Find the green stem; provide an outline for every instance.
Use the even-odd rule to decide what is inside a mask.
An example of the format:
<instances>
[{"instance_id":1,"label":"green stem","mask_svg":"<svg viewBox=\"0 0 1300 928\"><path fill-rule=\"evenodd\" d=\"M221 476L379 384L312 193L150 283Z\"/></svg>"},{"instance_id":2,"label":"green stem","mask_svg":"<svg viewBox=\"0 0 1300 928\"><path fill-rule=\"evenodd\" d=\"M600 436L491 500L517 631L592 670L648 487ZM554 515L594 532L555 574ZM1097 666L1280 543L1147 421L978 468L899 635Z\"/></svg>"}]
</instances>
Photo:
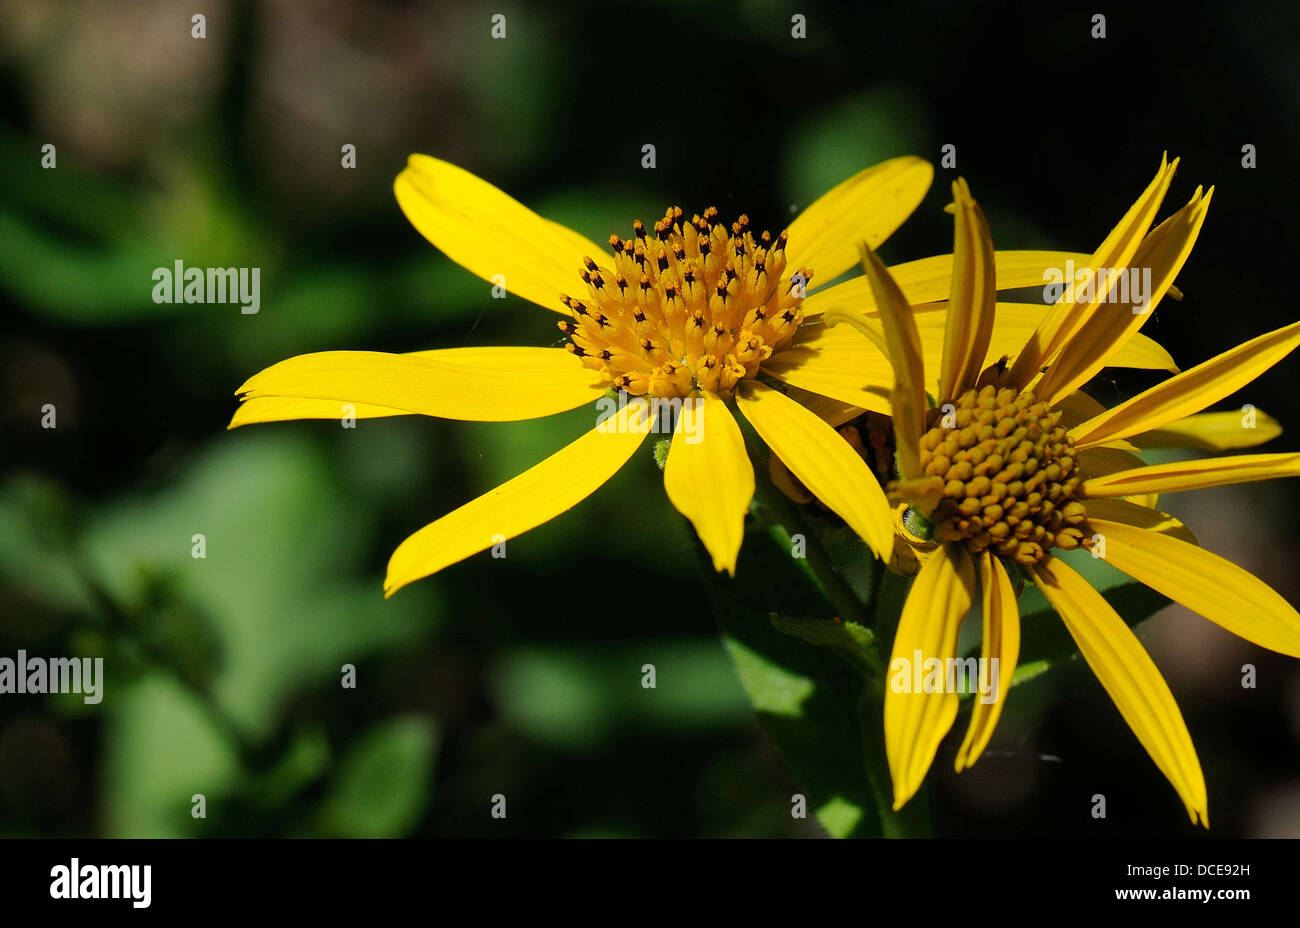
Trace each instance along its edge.
<instances>
[{"instance_id":1,"label":"green stem","mask_svg":"<svg viewBox=\"0 0 1300 928\"><path fill-rule=\"evenodd\" d=\"M756 477L755 503L769 524L769 530L775 532L777 541L790 549L793 545L793 535L803 535L805 556L801 559L841 619L871 628L870 615L851 587L835 568L814 527L810 525L796 504L775 486L767 475L766 468L758 467Z\"/></svg>"},{"instance_id":2,"label":"green stem","mask_svg":"<svg viewBox=\"0 0 1300 928\"><path fill-rule=\"evenodd\" d=\"M884 741L883 712L883 683L869 684L864 690L859 708L866 773L876 803L883 838L929 837L932 833L928 805L928 787L923 786L902 809L894 811L892 800L892 777L888 767Z\"/></svg>"},{"instance_id":3,"label":"green stem","mask_svg":"<svg viewBox=\"0 0 1300 928\"><path fill-rule=\"evenodd\" d=\"M879 641L891 642L908 584L906 580L889 572L884 564L872 558L869 609L835 566L818 530L804 508L788 498L770 479L768 469L769 451L744 419L738 416L756 470L755 513L775 542L790 552L794 534L803 534L805 558L792 560L798 568L811 578L841 618L872 630L876 640L865 643L859 660L851 661L857 674L826 673L826 684L838 680L839 699L851 715L856 715L862 769L884 837L919 837L931 834L928 807L928 790L924 786L902 810L894 811L892 784L884 741L884 699L888 676L886 659L880 655Z\"/></svg>"}]
</instances>

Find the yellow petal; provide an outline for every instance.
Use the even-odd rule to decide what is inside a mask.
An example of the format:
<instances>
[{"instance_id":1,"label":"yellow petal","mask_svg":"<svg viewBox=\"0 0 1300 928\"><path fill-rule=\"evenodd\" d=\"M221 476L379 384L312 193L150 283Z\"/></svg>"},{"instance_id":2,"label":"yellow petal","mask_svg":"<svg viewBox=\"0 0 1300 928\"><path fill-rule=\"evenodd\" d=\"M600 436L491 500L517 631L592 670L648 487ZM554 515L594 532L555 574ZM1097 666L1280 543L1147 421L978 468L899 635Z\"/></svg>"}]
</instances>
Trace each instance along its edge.
<instances>
[{"instance_id":1,"label":"yellow petal","mask_svg":"<svg viewBox=\"0 0 1300 928\"><path fill-rule=\"evenodd\" d=\"M996 680L992 670L981 671L981 687L996 685L996 690L986 697L980 692L974 693L972 714L966 736L956 756L955 768L958 773L975 763L987 747L1001 714L1017 664L1020 644L1020 623L1015 591L1005 568L999 559L984 551L977 558L980 577L983 619L983 637L981 647L981 659L985 667L996 667Z\"/></svg>"},{"instance_id":2,"label":"yellow petal","mask_svg":"<svg viewBox=\"0 0 1300 928\"><path fill-rule=\"evenodd\" d=\"M1052 359L1094 313L1099 299L1105 297L1106 287L1098 285L1096 274L1103 269L1116 271L1127 268L1150 227L1171 181L1179 161L1169 164L1163 159L1155 178L1094 253L1084 267L1089 273L1077 282L1066 282L1065 294L1050 310L1043 322L1018 355L1008 377L1009 382L1023 387Z\"/></svg>"},{"instance_id":3,"label":"yellow petal","mask_svg":"<svg viewBox=\"0 0 1300 928\"><path fill-rule=\"evenodd\" d=\"M910 589L899 622L890 659L884 711L885 744L894 790L894 810L901 808L919 789L932 763L939 744L952 725L958 711L958 694L947 685L924 686L926 666L943 668L940 679L946 682L948 662L956 658L959 627L971 605L974 589L974 571L969 557L962 547L946 543L925 560ZM919 675L923 685L917 689L916 680Z\"/></svg>"},{"instance_id":4,"label":"yellow petal","mask_svg":"<svg viewBox=\"0 0 1300 928\"><path fill-rule=\"evenodd\" d=\"M1077 475L1084 480L1142 467L1146 467L1146 462L1133 450L1108 445L1088 448L1078 452L1077 459ZM1134 493L1125 495L1129 501L1140 506L1155 507L1159 494Z\"/></svg>"},{"instance_id":5,"label":"yellow petal","mask_svg":"<svg viewBox=\"0 0 1300 928\"><path fill-rule=\"evenodd\" d=\"M1167 493L1289 477L1300 476L1300 453L1279 453L1275 454L1240 455L1200 459L1145 466L1090 478L1084 481L1082 488L1085 495L1105 497L1155 493Z\"/></svg>"},{"instance_id":6,"label":"yellow petal","mask_svg":"<svg viewBox=\"0 0 1300 928\"><path fill-rule=\"evenodd\" d=\"M861 253L864 272L872 286L894 374L894 386L890 396L894 430L896 434L900 476L906 480L918 479L923 476L919 467L920 439L925 430L925 418L928 407L926 396L926 381L920 337L910 308L886 269L874 252L863 248ZM832 312L825 318L830 325L844 320L861 329L867 329L859 314Z\"/></svg>"},{"instance_id":7,"label":"yellow petal","mask_svg":"<svg viewBox=\"0 0 1300 928\"><path fill-rule=\"evenodd\" d=\"M250 424L305 419L343 419L349 415L355 419L387 417L410 414L405 410L373 405L349 403L336 400L308 399L272 396L257 396L244 400L236 410L227 428L231 429Z\"/></svg>"},{"instance_id":8,"label":"yellow petal","mask_svg":"<svg viewBox=\"0 0 1300 928\"><path fill-rule=\"evenodd\" d=\"M711 555L715 569L733 575L744 532L744 518L755 489L754 474L739 427L724 401L714 394L705 392L689 398L682 405L664 471L665 490L672 504L692 522L702 542Z\"/></svg>"},{"instance_id":9,"label":"yellow petal","mask_svg":"<svg viewBox=\"0 0 1300 928\"><path fill-rule=\"evenodd\" d=\"M1046 286L1050 279L1047 272L1054 270L1058 273L1069 262L1084 268L1092 255L1082 253L1047 251L996 251L994 255L996 284L1001 291L1033 286ZM946 300L950 294L953 270L953 255L949 254L901 263L890 267L890 272L910 304L914 305ZM866 312L875 311L875 301L868 281L863 277L857 277L811 293L802 305L806 318L835 307ZM1023 341L1015 346L1018 351Z\"/></svg>"},{"instance_id":10,"label":"yellow petal","mask_svg":"<svg viewBox=\"0 0 1300 928\"><path fill-rule=\"evenodd\" d=\"M650 428L649 403L639 398L585 435L523 473L412 534L395 550L388 564L384 595L389 596L404 586L546 522L582 501L614 475L641 445Z\"/></svg>"},{"instance_id":11,"label":"yellow petal","mask_svg":"<svg viewBox=\"0 0 1300 928\"><path fill-rule=\"evenodd\" d=\"M806 488L843 519L872 549L878 557L888 557L893 547L893 518L883 491L871 470L844 439L821 419L778 391L757 381L745 380L738 391L738 406L765 444L777 455Z\"/></svg>"},{"instance_id":12,"label":"yellow petal","mask_svg":"<svg viewBox=\"0 0 1300 928\"><path fill-rule=\"evenodd\" d=\"M585 289L578 275L585 255L600 260L605 251L585 237L557 223L544 219L489 183L462 168L435 158L415 153L395 180L394 190L398 203L410 222L430 242L467 270L492 283L499 274L506 290L544 307L568 314L558 295Z\"/></svg>"},{"instance_id":13,"label":"yellow petal","mask_svg":"<svg viewBox=\"0 0 1300 928\"><path fill-rule=\"evenodd\" d=\"M250 378L237 391L248 398L265 397L326 400L334 405L329 417L337 417L340 403L379 406L403 412L474 421L514 421L550 415L580 406L602 395L606 389L596 373L584 367L561 348L514 347L510 348L466 348L405 354L359 351L330 351L297 356L275 364ZM285 418L274 404L265 404L260 414ZM231 427L250 421L236 416Z\"/></svg>"},{"instance_id":14,"label":"yellow petal","mask_svg":"<svg viewBox=\"0 0 1300 928\"><path fill-rule=\"evenodd\" d=\"M876 345L886 340L877 315L852 319L833 312L832 319L848 321L854 326L817 324L802 326L792 346L778 353L762 366L764 372L798 389L805 396L799 401L809 407L818 402L841 413L831 424L836 425L859 414L864 408L887 416L893 411L888 398L894 387L893 368ZM991 363L1020 346L1042 316L1043 308L1025 304L997 303L998 318L984 363ZM931 304L923 309L913 307L927 376L926 389L941 397L937 377L942 361L945 304ZM1110 359L1113 366L1176 370L1172 360L1161 346L1139 334ZM1062 424L1071 426L1105 410L1093 400L1086 409L1077 409L1074 395L1058 404L1067 412ZM1116 445L1137 450L1126 441Z\"/></svg>"},{"instance_id":15,"label":"yellow petal","mask_svg":"<svg viewBox=\"0 0 1300 928\"><path fill-rule=\"evenodd\" d=\"M1171 691L1137 638L1100 593L1093 589L1082 577L1057 558L1049 558L1031 570L1043 592L1061 618L1086 661L1142 745L1179 794L1193 823L1200 821L1208 826L1206 788L1193 743Z\"/></svg>"},{"instance_id":16,"label":"yellow petal","mask_svg":"<svg viewBox=\"0 0 1300 928\"><path fill-rule=\"evenodd\" d=\"M1104 368L1114 353L1139 330L1157 307L1189 255L1203 224L1213 192L1213 187L1202 199L1199 187L1190 202L1150 233L1143 241L1109 302L1094 302L1091 316L1082 321L1036 389L1036 396L1051 404L1084 384ZM1149 293L1145 284L1132 286L1133 276L1140 274L1144 278L1149 274ZM1142 289L1143 305L1137 298L1137 289Z\"/></svg>"},{"instance_id":17,"label":"yellow petal","mask_svg":"<svg viewBox=\"0 0 1300 928\"><path fill-rule=\"evenodd\" d=\"M763 371L785 383L832 400L839 404L889 415L893 409L888 399L894 388L894 369L878 346L886 343L879 315L843 314L833 310L829 319L847 321L850 325L829 325L826 320L801 327L792 346L777 353L763 365ZM1044 307L1025 304L997 303L997 319L983 364L994 363L997 359L1018 349L1043 315ZM938 382L945 335L946 304L930 304L924 308L913 307L927 378L925 388L940 398ZM1111 358L1112 365L1176 370L1165 349L1139 334ZM1095 402L1084 415L1079 415L1064 424L1075 424L1105 409ZM1060 405L1071 408L1072 398L1068 398Z\"/></svg>"},{"instance_id":18,"label":"yellow petal","mask_svg":"<svg viewBox=\"0 0 1300 928\"><path fill-rule=\"evenodd\" d=\"M1085 253L1029 250L1009 250L994 252L996 286L1000 290L1005 290L1048 285L1051 280L1050 271L1057 271L1071 261L1077 266L1085 266L1092 256ZM954 255L942 255L906 262L891 267L891 274L912 303L922 303L946 299L949 295L953 270Z\"/></svg>"},{"instance_id":19,"label":"yellow petal","mask_svg":"<svg viewBox=\"0 0 1300 928\"><path fill-rule=\"evenodd\" d=\"M910 215L924 198L933 177L933 166L919 158L908 156L889 160L859 172L814 201L789 226L788 266L792 268L811 267L821 280L832 280L858 262L857 243L865 240L873 250L885 241Z\"/></svg>"},{"instance_id":20,"label":"yellow petal","mask_svg":"<svg viewBox=\"0 0 1300 928\"><path fill-rule=\"evenodd\" d=\"M387 417L412 414L406 410L374 405L341 402L337 400L273 396L244 397L227 428L231 429L248 424L305 419L341 419L347 415L357 419ZM512 360L511 354L517 350L512 348L484 348L475 347L411 352L405 353L412 357L424 357L449 363L495 366L509 366ZM537 350L525 348L525 353Z\"/></svg>"},{"instance_id":21,"label":"yellow petal","mask_svg":"<svg viewBox=\"0 0 1300 928\"><path fill-rule=\"evenodd\" d=\"M1099 416L1106 411L1106 407L1081 390L1075 390L1073 394L1063 397L1057 407L1061 412L1061 425L1068 429L1072 429L1081 422L1086 422L1094 416ZM1105 443L1101 448L1118 448L1123 451L1131 451L1133 455L1139 454L1141 448L1120 438L1119 441ZM1078 460L1082 461L1084 455L1091 454L1091 451L1085 451ZM1097 470L1097 473L1109 473L1109 470ZM1120 467L1113 470L1121 470L1124 468Z\"/></svg>"},{"instance_id":22,"label":"yellow petal","mask_svg":"<svg viewBox=\"0 0 1300 928\"><path fill-rule=\"evenodd\" d=\"M814 497L794 479L792 474L776 454L770 454L769 459L769 476L775 486L786 496L797 503L804 504L812 502Z\"/></svg>"},{"instance_id":23,"label":"yellow petal","mask_svg":"<svg viewBox=\"0 0 1300 928\"><path fill-rule=\"evenodd\" d=\"M1081 391L1075 391L1064 398L1056 405L1062 414L1060 424L1070 428L1105 411L1105 407L1091 396Z\"/></svg>"},{"instance_id":24,"label":"yellow petal","mask_svg":"<svg viewBox=\"0 0 1300 928\"><path fill-rule=\"evenodd\" d=\"M1037 329L1046 315L1048 307L1032 304L998 302L996 310L996 320L986 364L994 362L1003 355L1015 358ZM1177 371L1178 367L1167 351L1155 341L1140 333L1134 333L1107 359L1107 366L1172 371ZM925 325L929 325L929 314L916 313L925 339Z\"/></svg>"},{"instance_id":25,"label":"yellow petal","mask_svg":"<svg viewBox=\"0 0 1300 928\"><path fill-rule=\"evenodd\" d=\"M946 315L945 335L939 381L939 397L946 399L956 398L975 384L984 365L994 324L996 288L993 244L985 217L972 197L965 181L959 178L953 185L955 231L952 288Z\"/></svg>"},{"instance_id":26,"label":"yellow petal","mask_svg":"<svg viewBox=\"0 0 1300 928\"><path fill-rule=\"evenodd\" d=\"M762 367L764 372L786 383L858 408L867 409L888 415L891 409L888 396L893 384L893 370L887 359L872 343L849 326L805 325L798 332L791 346L774 354Z\"/></svg>"},{"instance_id":27,"label":"yellow petal","mask_svg":"<svg viewBox=\"0 0 1300 928\"><path fill-rule=\"evenodd\" d=\"M862 415L867 410L794 386L789 386L786 392L787 396L799 403L833 427L837 427Z\"/></svg>"},{"instance_id":28,"label":"yellow petal","mask_svg":"<svg viewBox=\"0 0 1300 928\"><path fill-rule=\"evenodd\" d=\"M1236 391L1282 359L1300 343L1300 321L1256 338L1175 376L1070 430L1070 438L1080 447L1099 444L1149 431L1201 410Z\"/></svg>"},{"instance_id":29,"label":"yellow petal","mask_svg":"<svg viewBox=\"0 0 1300 928\"><path fill-rule=\"evenodd\" d=\"M1102 498L1089 500L1086 505L1089 518L1121 523L1174 537L1193 545L1200 544L1188 527L1175 517L1152 507L1127 500Z\"/></svg>"},{"instance_id":30,"label":"yellow petal","mask_svg":"<svg viewBox=\"0 0 1300 928\"><path fill-rule=\"evenodd\" d=\"M1199 413L1174 421L1160 428L1138 434L1134 438L1135 443L1144 448L1186 448L1204 451L1220 451L1251 447L1268 442L1282 434L1282 428L1276 419L1252 406L1239 411Z\"/></svg>"},{"instance_id":31,"label":"yellow petal","mask_svg":"<svg viewBox=\"0 0 1300 928\"><path fill-rule=\"evenodd\" d=\"M348 414L357 419L387 417L412 414L406 410L374 405L347 403L336 400L273 396L244 397L227 428L231 429L248 424L305 419L341 419ZM480 363L485 360L495 360L500 363L508 362L508 357L485 358L482 352L486 349L472 348L408 352L413 357L424 356L449 362ZM509 351L512 349L487 349L491 351Z\"/></svg>"},{"instance_id":32,"label":"yellow petal","mask_svg":"<svg viewBox=\"0 0 1300 928\"><path fill-rule=\"evenodd\" d=\"M1035 304L997 302L995 322L982 366L986 366L1005 356L1014 357L1044 318L1048 307ZM947 326L948 303L912 305L912 312L922 344L924 364L929 382L937 390ZM1139 333L1132 336L1109 360L1109 366L1174 371L1179 369L1164 347ZM874 308L869 312L851 314L857 317L857 328L876 345L885 342L879 314ZM831 309L829 318L849 320L852 316L837 309ZM804 326L811 330L817 326Z\"/></svg>"},{"instance_id":33,"label":"yellow petal","mask_svg":"<svg viewBox=\"0 0 1300 928\"><path fill-rule=\"evenodd\" d=\"M1179 367L1166 349L1148 336L1138 333L1129 337L1107 360L1106 367L1164 371L1174 373L1178 372Z\"/></svg>"},{"instance_id":34,"label":"yellow petal","mask_svg":"<svg viewBox=\"0 0 1300 928\"><path fill-rule=\"evenodd\" d=\"M1079 474L1085 479L1102 476L1122 471L1146 466L1146 462L1135 453L1125 449L1105 446L1088 448L1078 452L1077 461Z\"/></svg>"},{"instance_id":35,"label":"yellow petal","mask_svg":"<svg viewBox=\"0 0 1300 928\"><path fill-rule=\"evenodd\" d=\"M1204 549L1161 533L1092 517L1089 503L1089 525L1105 539L1105 561L1128 575L1233 633L1265 648L1300 658L1300 616L1290 604L1260 580L1239 566Z\"/></svg>"},{"instance_id":36,"label":"yellow petal","mask_svg":"<svg viewBox=\"0 0 1300 928\"><path fill-rule=\"evenodd\" d=\"M998 302L996 306L996 320L981 367L986 367L1008 356L1013 357L1033 332L1044 315L1046 307L1036 305ZM1110 366L1176 371L1177 367L1165 349L1144 335L1136 334L1110 358ZM941 314L935 311L914 307L914 316L922 343L925 367L930 374L927 386L939 391L934 372L938 370L944 330L938 324ZM1057 405L1066 406L1070 397ZM936 392L936 397L946 396L941 392Z\"/></svg>"}]
</instances>

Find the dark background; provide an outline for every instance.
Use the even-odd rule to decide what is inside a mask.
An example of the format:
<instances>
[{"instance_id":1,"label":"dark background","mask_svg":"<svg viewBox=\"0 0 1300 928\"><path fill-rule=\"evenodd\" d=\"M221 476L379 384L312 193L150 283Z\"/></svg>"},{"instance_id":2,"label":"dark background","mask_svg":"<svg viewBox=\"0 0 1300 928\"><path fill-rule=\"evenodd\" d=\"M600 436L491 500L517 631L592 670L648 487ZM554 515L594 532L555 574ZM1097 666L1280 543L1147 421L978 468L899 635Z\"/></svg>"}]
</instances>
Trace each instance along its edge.
<instances>
[{"instance_id":1,"label":"dark background","mask_svg":"<svg viewBox=\"0 0 1300 928\"><path fill-rule=\"evenodd\" d=\"M690 532L669 507L647 454L576 511L511 543L506 565L479 556L384 601L379 590L388 554L411 531L530 465L585 430L581 416L499 425L400 419L278 424L225 433L239 383L273 361L318 349L553 343L554 316L516 298L490 300L489 287L428 246L396 208L390 184L411 151L448 158L599 242L676 202L691 213L712 204L775 231L832 184L883 158L913 152L936 163L936 183L919 211L883 249L891 262L950 250L947 184L960 171L984 206L998 247L1092 250L1151 178L1163 150L1184 158L1162 216L1211 183L1216 197L1197 247L1178 281L1187 299L1163 304L1146 328L1186 367L1295 318L1298 13L1284 3L1052 7L1037 3L630 3L522 4L61 2L0 1L0 304L0 463L0 652L106 656L105 700L11 695L0 698L0 833L15 835L812 835L820 830L788 815L793 782L756 726L722 649L697 576ZM939 834L1193 834L1177 799L1085 668L1071 666L1015 693L988 758L956 778L949 743L936 761L935 824ZM1143 637L1181 704L1207 774L1214 835L1300 835L1300 669L1174 607L1144 625ZM1169 500L1208 547L1241 563L1296 601L1297 486L1274 482ZM153 304L151 271L180 258L190 266L261 266L263 307ZM1217 408L1256 404L1292 430L1300 420L1292 360ZM1108 374L1090 390L1108 403L1147 385L1149 374ZM506 821L487 816L493 793L510 797ZM1088 817L1094 792L1108 796L1107 821ZM938 168L941 145L956 145L957 171ZM639 687L645 662L660 668L656 691ZM791 39L791 14L807 15L807 40ZM42 404L56 404L58 429L40 429ZM1258 689L1241 688L1241 665L1258 665ZM338 686L343 663L357 666L358 689ZM357 169L340 169L340 145L356 145ZM43 144L57 145L57 170L39 168ZM190 38L192 13L207 15L207 39ZM495 12L507 14L507 39L489 37ZM641 169L642 144L657 145L657 168ZM207 559L189 556L195 532L207 535ZM189 815L194 793L208 797L206 820ZM1258 168L1242 169L1242 145L1257 147ZM1093 13L1106 14L1106 38L1091 38Z\"/></svg>"}]
</instances>

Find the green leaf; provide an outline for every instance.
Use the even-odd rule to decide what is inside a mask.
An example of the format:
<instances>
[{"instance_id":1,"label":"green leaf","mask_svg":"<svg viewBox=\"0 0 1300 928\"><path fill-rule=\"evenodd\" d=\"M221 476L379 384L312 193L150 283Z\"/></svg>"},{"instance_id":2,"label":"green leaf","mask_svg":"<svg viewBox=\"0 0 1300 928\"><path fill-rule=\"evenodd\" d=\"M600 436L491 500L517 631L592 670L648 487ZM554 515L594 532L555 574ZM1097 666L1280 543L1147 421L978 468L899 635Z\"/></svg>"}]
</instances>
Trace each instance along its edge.
<instances>
[{"instance_id":1,"label":"green leaf","mask_svg":"<svg viewBox=\"0 0 1300 928\"><path fill-rule=\"evenodd\" d=\"M79 546L92 576L123 613L133 616L135 632L182 656L177 639L210 625L215 645L194 654L217 653L222 659L209 668L214 700L251 738L266 738L276 729L279 705L293 694L327 681L336 685L341 666L377 653L396 650L419 638L439 616L437 592L429 587L404 602L383 600L377 573L362 566L370 529L360 501L327 465L318 436L300 432L222 433L200 452L173 485L154 492L124 495L87 525ZM165 600L187 610L186 629L170 628L175 611L161 608ZM197 532L205 535L205 558L192 557L192 539ZM304 544L303 538L327 539L329 544Z\"/></svg>"},{"instance_id":2,"label":"green leaf","mask_svg":"<svg viewBox=\"0 0 1300 928\"><path fill-rule=\"evenodd\" d=\"M790 557L768 534L751 532L743 545L735 581L715 573L702 558L701 567L708 580L711 602L723 628L725 644L764 731L772 738L808 800L808 807L833 837L882 835L881 813L873 791L867 746L873 742L866 729L880 719L864 719L860 709L866 687L862 678L834 649L809 644L807 638L836 639L841 647L863 640L848 628L840 634L806 620L780 620L790 633L777 630L770 617L773 605L788 613L829 615L833 610Z\"/></svg>"},{"instance_id":3,"label":"green leaf","mask_svg":"<svg viewBox=\"0 0 1300 928\"><path fill-rule=\"evenodd\" d=\"M95 595L79 572L71 551L79 517L77 508L61 485L46 477L27 473L11 476L0 487L0 577L12 588L45 606L75 614L92 615L96 612Z\"/></svg>"},{"instance_id":4,"label":"green leaf","mask_svg":"<svg viewBox=\"0 0 1300 928\"><path fill-rule=\"evenodd\" d=\"M431 781L438 738L435 727L429 719L421 717L405 717L381 723L362 736L347 752L320 810L319 830L333 836L356 837L398 837L407 834L419 819L431 790Z\"/></svg>"},{"instance_id":5,"label":"green leaf","mask_svg":"<svg viewBox=\"0 0 1300 928\"><path fill-rule=\"evenodd\" d=\"M811 644L830 648L841 655L867 678L878 677L883 668L874 645L876 639L871 630L855 622L838 619L800 618L785 616L773 613L772 624L777 630L801 639Z\"/></svg>"},{"instance_id":6,"label":"green leaf","mask_svg":"<svg viewBox=\"0 0 1300 928\"><path fill-rule=\"evenodd\" d=\"M492 674L497 707L503 719L538 742L574 750L601 751L622 731L706 732L741 731L749 723L749 706L727 659L714 641L662 638L632 644L523 646L496 660ZM647 665L654 665L655 687L643 686Z\"/></svg>"}]
</instances>

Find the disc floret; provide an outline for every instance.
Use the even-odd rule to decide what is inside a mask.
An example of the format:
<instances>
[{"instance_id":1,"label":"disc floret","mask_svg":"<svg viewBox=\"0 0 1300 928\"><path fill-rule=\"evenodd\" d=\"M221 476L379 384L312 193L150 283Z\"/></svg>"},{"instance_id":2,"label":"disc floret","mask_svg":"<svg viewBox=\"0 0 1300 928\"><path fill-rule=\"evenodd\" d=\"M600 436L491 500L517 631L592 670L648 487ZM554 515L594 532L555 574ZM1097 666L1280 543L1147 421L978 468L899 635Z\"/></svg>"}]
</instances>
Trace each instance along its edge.
<instances>
[{"instance_id":1,"label":"disc floret","mask_svg":"<svg viewBox=\"0 0 1300 928\"><path fill-rule=\"evenodd\" d=\"M1076 450L1060 422L1061 412L1035 399L1032 393L989 385L964 391L945 412L953 418L944 425L945 407L933 411L937 424L921 436L919 462L925 476L943 481L942 497L931 515L938 540L963 543L972 554L988 550L1026 566L1040 562L1051 548L1068 549L1089 545L1085 507L1081 499Z\"/></svg>"},{"instance_id":2,"label":"disc floret","mask_svg":"<svg viewBox=\"0 0 1300 928\"><path fill-rule=\"evenodd\" d=\"M602 267L588 256L580 273L589 293L586 300L561 295L572 316L558 323L570 340L566 348L617 388L634 395L683 398L698 389L729 397L741 380L754 376L763 362L790 343L803 317L800 307L813 271L803 267L785 279L787 232L774 239L765 230L756 239L744 214L729 227L718 221L716 207L685 221L682 209L673 206L648 234L640 220L634 223L634 238L626 240L612 234L613 268Z\"/></svg>"}]
</instances>

